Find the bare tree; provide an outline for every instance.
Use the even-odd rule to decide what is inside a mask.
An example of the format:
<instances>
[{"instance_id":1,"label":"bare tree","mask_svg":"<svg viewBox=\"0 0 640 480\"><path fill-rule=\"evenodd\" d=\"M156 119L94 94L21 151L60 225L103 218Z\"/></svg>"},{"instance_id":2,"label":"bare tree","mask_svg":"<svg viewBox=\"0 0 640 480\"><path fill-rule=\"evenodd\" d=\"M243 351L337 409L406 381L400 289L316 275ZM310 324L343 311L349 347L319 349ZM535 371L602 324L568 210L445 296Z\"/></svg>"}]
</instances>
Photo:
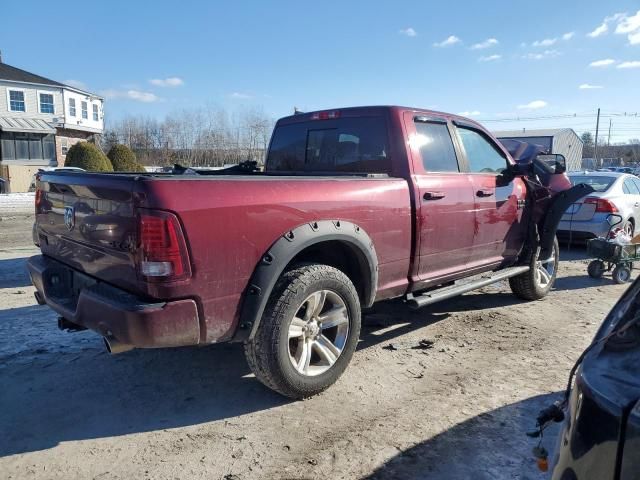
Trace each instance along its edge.
<instances>
[{"instance_id":1,"label":"bare tree","mask_svg":"<svg viewBox=\"0 0 640 480\"><path fill-rule=\"evenodd\" d=\"M130 147L136 154L140 162L147 165L165 165L177 163L187 166L201 166L218 167L228 164L233 164L246 160L262 161L265 153L274 123L272 119L260 108L246 108L229 113L224 109L213 106L207 106L202 108L182 110L173 112L160 121L146 117L128 117L107 126L103 140L104 148L109 149L114 143L123 143Z\"/></svg>"}]
</instances>

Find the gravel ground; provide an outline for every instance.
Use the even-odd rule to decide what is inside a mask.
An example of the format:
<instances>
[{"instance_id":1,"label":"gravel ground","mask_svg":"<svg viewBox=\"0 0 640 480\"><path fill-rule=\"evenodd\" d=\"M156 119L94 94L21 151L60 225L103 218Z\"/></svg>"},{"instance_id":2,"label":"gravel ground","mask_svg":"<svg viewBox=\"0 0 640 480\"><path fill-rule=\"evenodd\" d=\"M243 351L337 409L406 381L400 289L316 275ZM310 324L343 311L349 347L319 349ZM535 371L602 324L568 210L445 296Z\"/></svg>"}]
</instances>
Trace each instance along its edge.
<instances>
[{"instance_id":1,"label":"gravel ground","mask_svg":"<svg viewBox=\"0 0 640 480\"><path fill-rule=\"evenodd\" d=\"M31 216L0 221L0 432L0 477L55 479L91 478L314 479L318 478L479 479L541 479L530 454L533 444L525 435L540 408L558 398L574 360L588 344L601 320L625 289L606 278L596 281L587 277L583 250L564 251L555 290L543 301L526 304L515 299L503 283L412 313L400 303L383 303L366 316L359 348L343 377L332 389L307 401L291 402L266 389L250 374L238 344L167 350L141 350L111 357L104 350L100 337L89 332L65 333L57 331L53 312L36 305L23 262L34 250L30 245ZM434 341L432 349L412 348L424 339Z\"/></svg>"}]
</instances>

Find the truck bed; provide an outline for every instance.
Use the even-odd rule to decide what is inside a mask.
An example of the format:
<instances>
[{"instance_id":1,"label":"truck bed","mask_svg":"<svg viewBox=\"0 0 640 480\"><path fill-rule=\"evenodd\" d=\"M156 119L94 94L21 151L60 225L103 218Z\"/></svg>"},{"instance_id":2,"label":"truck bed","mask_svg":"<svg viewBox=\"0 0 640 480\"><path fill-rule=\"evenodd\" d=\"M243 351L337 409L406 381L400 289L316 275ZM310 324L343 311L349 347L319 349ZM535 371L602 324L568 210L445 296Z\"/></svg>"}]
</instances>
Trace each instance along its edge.
<instances>
[{"instance_id":1,"label":"truck bed","mask_svg":"<svg viewBox=\"0 0 640 480\"><path fill-rule=\"evenodd\" d=\"M144 298L163 300L189 298L195 300L201 315L201 343L227 339L233 332L238 319L239 300L256 265L274 241L295 227L317 220L344 220L360 225L372 239L379 263L377 297L381 298L401 295L407 289L412 237L410 190L407 180L384 175L364 176L215 175L123 174L107 174L54 172L41 174L38 185L35 234L44 254L94 278ZM140 278L136 255L138 244L138 216L145 208L176 213L186 238L192 273L191 279L169 284L145 282ZM73 227L69 228L69 207L73 207Z\"/></svg>"}]
</instances>

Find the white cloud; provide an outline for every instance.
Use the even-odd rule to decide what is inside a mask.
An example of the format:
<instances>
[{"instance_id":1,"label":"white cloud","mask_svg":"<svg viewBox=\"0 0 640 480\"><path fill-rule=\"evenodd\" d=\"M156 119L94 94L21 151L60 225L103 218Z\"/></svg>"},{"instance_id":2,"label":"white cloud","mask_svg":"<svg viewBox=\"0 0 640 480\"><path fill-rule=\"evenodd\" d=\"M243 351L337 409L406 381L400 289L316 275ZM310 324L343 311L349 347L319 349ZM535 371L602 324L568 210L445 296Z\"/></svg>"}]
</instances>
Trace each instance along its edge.
<instances>
[{"instance_id":1,"label":"white cloud","mask_svg":"<svg viewBox=\"0 0 640 480\"><path fill-rule=\"evenodd\" d=\"M451 35L441 42L438 42L433 44L434 47L445 47L453 45L461 42L461 39L454 35Z\"/></svg>"},{"instance_id":2,"label":"white cloud","mask_svg":"<svg viewBox=\"0 0 640 480\"><path fill-rule=\"evenodd\" d=\"M415 37L417 36L417 32L411 27L407 27L409 28L399 30L399 34L404 35L410 37Z\"/></svg>"},{"instance_id":3,"label":"white cloud","mask_svg":"<svg viewBox=\"0 0 640 480\"><path fill-rule=\"evenodd\" d=\"M603 23L597 27L591 32L586 35L590 37L595 38L607 33L608 29L608 25L605 23Z\"/></svg>"},{"instance_id":4,"label":"white cloud","mask_svg":"<svg viewBox=\"0 0 640 480\"><path fill-rule=\"evenodd\" d=\"M596 89L601 89L605 87L597 85L593 85L586 83L585 84L581 84L578 88L583 90Z\"/></svg>"},{"instance_id":5,"label":"white cloud","mask_svg":"<svg viewBox=\"0 0 640 480\"><path fill-rule=\"evenodd\" d=\"M640 9L635 15L629 16L625 15L621 17L614 33L621 34L627 34L636 31L640 29Z\"/></svg>"},{"instance_id":6,"label":"white cloud","mask_svg":"<svg viewBox=\"0 0 640 480\"><path fill-rule=\"evenodd\" d=\"M155 102L161 100L158 96L150 92L146 92L137 90L124 90L108 89L101 92L103 96L109 99L116 99L121 98L128 99L145 103L150 103Z\"/></svg>"},{"instance_id":7,"label":"white cloud","mask_svg":"<svg viewBox=\"0 0 640 480\"><path fill-rule=\"evenodd\" d=\"M488 38L487 40L474 44L470 47L473 50L484 49L492 47L499 44L498 40L494 38Z\"/></svg>"},{"instance_id":8,"label":"white cloud","mask_svg":"<svg viewBox=\"0 0 640 480\"><path fill-rule=\"evenodd\" d=\"M245 100L253 98L253 95L247 93L239 92L234 92L229 95L231 99L241 100Z\"/></svg>"},{"instance_id":9,"label":"white cloud","mask_svg":"<svg viewBox=\"0 0 640 480\"><path fill-rule=\"evenodd\" d=\"M498 54L493 54L495 55L486 56L482 56L477 59L481 62L487 62L496 61L502 58L502 55Z\"/></svg>"},{"instance_id":10,"label":"white cloud","mask_svg":"<svg viewBox=\"0 0 640 480\"><path fill-rule=\"evenodd\" d=\"M617 62L613 59L608 58L610 59L605 59L591 62L588 67L607 67Z\"/></svg>"},{"instance_id":11,"label":"white cloud","mask_svg":"<svg viewBox=\"0 0 640 480\"><path fill-rule=\"evenodd\" d=\"M601 36L605 34L609 31L609 24L617 22L620 22L628 16L624 13L616 13L616 14L606 17L601 24L597 27L591 32L586 35L590 37L595 38Z\"/></svg>"},{"instance_id":12,"label":"white cloud","mask_svg":"<svg viewBox=\"0 0 640 480\"><path fill-rule=\"evenodd\" d=\"M630 45L636 45L640 44L640 9L635 15L629 16L625 15L620 19L615 31L616 34L626 34Z\"/></svg>"},{"instance_id":13,"label":"white cloud","mask_svg":"<svg viewBox=\"0 0 640 480\"><path fill-rule=\"evenodd\" d=\"M533 47L548 47L553 45L557 42L557 38L549 38L538 41L534 41L532 44Z\"/></svg>"},{"instance_id":14,"label":"white cloud","mask_svg":"<svg viewBox=\"0 0 640 480\"><path fill-rule=\"evenodd\" d=\"M86 84L81 81L72 79L68 79L70 80L65 80L63 83L72 87L82 90L87 90L87 88Z\"/></svg>"},{"instance_id":15,"label":"white cloud","mask_svg":"<svg viewBox=\"0 0 640 480\"><path fill-rule=\"evenodd\" d=\"M560 55L560 52L556 50L546 50L542 52L530 53L529 53L523 56L522 58L526 59L535 60L541 60L547 58L552 58L556 57Z\"/></svg>"},{"instance_id":16,"label":"white cloud","mask_svg":"<svg viewBox=\"0 0 640 480\"><path fill-rule=\"evenodd\" d=\"M529 110L534 110L543 108L549 105L548 104L547 102L542 100L535 100L528 103L529 104L518 105L517 107L518 109Z\"/></svg>"},{"instance_id":17,"label":"white cloud","mask_svg":"<svg viewBox=\"0 0 640 480\"><path fill-rule=\"evenodd\" d=\"M148 81L153 85L160 87L175 87L183 85L184 83L183 79L176 77L170 77L162 79L152 79Z\"/></svg>"},{"instance_id":18,"label":"white cloud","mask_svg":"<svg viewBox=\"0 0 640 480\"><path fill-rule=\"evenodd\" d=\"M640 61L626 61L621 63L615 68L622 69L629 69L640 68Z\"/></svg>"},{"instance_id":19,"label":"white cloud","mask_svg":"<svg viewBox=\"0 0 640 480\"><path fill-rule=\"evenodd\" d=\"M574 37L575 33L575 32L571 31L573 32L568 32L563 34L562 37L563 40L569 40Z\"/></svg>"},{"instance_id":20,"label":"white cloud","mask_svg":"<svg viewBox=\"0 0 640 480\"><path fill-rule=\"evenodd\" d=\"M459 112L458 115L463 116L471 117L472 116L477 116L481 114L481 112L476 110L472 110L474 111L467 111Z\"/></svg>"}]
</instances>

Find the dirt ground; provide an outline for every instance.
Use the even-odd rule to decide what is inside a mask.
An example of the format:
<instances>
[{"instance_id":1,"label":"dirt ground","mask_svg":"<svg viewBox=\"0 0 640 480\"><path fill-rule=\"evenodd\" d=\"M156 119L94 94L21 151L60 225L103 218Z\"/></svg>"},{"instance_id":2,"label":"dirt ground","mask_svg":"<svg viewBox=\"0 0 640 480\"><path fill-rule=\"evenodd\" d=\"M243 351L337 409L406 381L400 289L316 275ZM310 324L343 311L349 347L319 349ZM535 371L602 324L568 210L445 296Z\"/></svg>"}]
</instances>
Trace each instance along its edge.
<instances>
[{"instance_id":1,"label":"dirt ground","mask_svg":"<svg viewBox=\"0 0 640 480\"><path fill-rule=\"evenodd\" d=\"M139 350L113 357L106 353L100 338L91 332L65 333L56 330L56 316L46 307L36 306L23 262L36 251L31 245L30 216L0 221L0 461L0 477L10 479L142 478L159 479L353 479L541 479L530 454L533 442L525 436L540 408L558 398L574 360L589 342L602 319L626 287L613 284L609 276L597 281L587 277L583 249L563 250L559 277L551 294L540 302L524 303L512 296L504 283L411 313L402 303L383 303L365 317L360 345L349 368L336 385L317 397L299 403L286 400L262 386L250 373L239 344L167 350ZM423 338L435 342L431 349L413 349ZM401 349L386 349L392 343Z\"/></svg>"}]
</instances>

